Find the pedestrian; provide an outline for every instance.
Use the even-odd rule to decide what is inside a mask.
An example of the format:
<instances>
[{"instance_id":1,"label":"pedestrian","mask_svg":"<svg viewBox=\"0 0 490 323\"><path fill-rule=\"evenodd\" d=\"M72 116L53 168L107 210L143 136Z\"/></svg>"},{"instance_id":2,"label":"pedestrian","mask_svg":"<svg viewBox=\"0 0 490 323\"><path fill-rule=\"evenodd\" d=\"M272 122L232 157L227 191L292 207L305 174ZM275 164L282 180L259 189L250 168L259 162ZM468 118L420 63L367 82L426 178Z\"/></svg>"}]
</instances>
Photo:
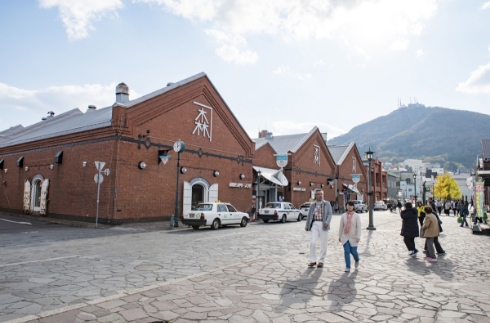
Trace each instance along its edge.
<instances>
[{"instance_id":1,"label":"pedestrian","mask_svg":"<svg viewBox=\"0 0 490 323\"><path fill-rule=\"evenodd\" d=\"M451 203L451 207L453 211L453 215L456 216L456 201L452 200Z\"/></svg>"},{"instance_id":2,"label":"pedestrian","mask_svg":"<svg viewBox=\"0 0 490 323\"><path fill-rule=\"evenodd\" d=\"M468 202L466 201L464 201L460 210L460 215L462 219L460 227L463 227L465 223L467 228L469 226L467 221L466 218L470 213L469 214Z\"/></svg>"},{"instance_id":3,"label":"pedestrian","mask_svg":"<svg viewBox=\"0 0 490 323\"><path fill-rule=\"evenodd\" d=\"M401 202L400 201L399 199L397 202L398 213L399 212L401 212L402 206Z\"/></svg>"},{"instance_id":4,"label":"pedestrian","mask_svg":"<svg viewBox=\"0 0 490 323\"><path fill-rule=\"evenodd\" d=\"M445 205L444 203L444 208L446 216L450 216L450 214L451 204L449 200L446 200Z\"/></svg>"},{"instance_id":5,"label":"pedestrian","mask_svg":"<svg viewBox=\"0 0 490 323\"><path fill-rule=\"evenodd\" d=\"M436 202L437 209L438 215L441 215L442 207L442 202L439 198Z\"/></svg>"},{"instance_id":6,"label":"pedestrian","mask_svg":"<svg viewBox=\"0 0 490 323\"><path fill-rule=\"evenodd\" d=\"M442 255L446 255L446 253L442 247L437 236L434 239L434 243L437 255L441 256ZM431 208L431 212L433 213L436 218L438 222L439 228L439 233L442 233L443 231L442 226L442 222L439 217L436 211L435 210ZM424 246L424 253L427 254L427 241L426 239ZM425 211L426 211L425 207L424 210Z\"/></svg>"},{"instance_id":7,"label":"pedestrian","mask_svg":"<svg viewBox=\"0 0 490 323\"><path fill-rule=\"evenodd\" d=\"M307 267L314 267L316 264L318 268L323 267L324 261L326 256L327 250L328 233L330 229L330 224L332 217L332 211L330 203L323 199L323 191L318 189L315 193L315 200L311 205L308 214L305 226L305 230L311 232L310 241L310 262ZM319 239L321 248L318 266L317 264L316 245Z\"/></svg>"},{"instance_id":8,"label":"pedestrian","mask_svg":"<svg viewBox=\"0 0 490 323\"><path fill-rule=\"evenodd\" d=\"M430 197L429 196L428 201L427 203L429 207L430 205L434 213L435 211L436 213L436 207L435 202L434 202L432 197Z\"/></svg>"},{"instance_id":9,"label":"pedestrian","mask_svg":"<svg viewBox=\"0 0 490 323\"><path fill-rule=\"evenodd\" d=\"M456 200L455 203L455 215L458 216L459 216L460 202L461 201Z\"/></svg>"},{"instance_id":10,"label":"pedestrian","mask_svg":"<svg viewBox=\"0 0 490 323\"><path fill-rule=\"evenodd\" d=\"M346 202L347 212L341 216L339 231L339 240L342 244L344 249L344 255L346 266L345 272L349 272L351 268L351 253L354 258L355 262L354 267L355 265L356 270L359 266L358 244L360 240L361 236L361 221L359 215L355 211L355 207L353 201Z\"/></svg>"},{"instance_id":11,"label":"pedestrian","mask_svg":"<svg viewBox=\"0 0 490 323\"><path fill-rule=\"evenodd\" d=\"M252 201L251 213L251 217L254 221L255 220L256 206L257 205L253 202Z\"/></svg>"},{"instance_id":12,"label":"pedestrian","mask_svg":"<svg viewBox=\"0 0 490 323\"><path fill-rule=\"evenodd\" d=\"M426 209L426 218L422 227L423 235L426 239L427 255L424 259L430 262L436 262L437 260L434 248L434 239L439 236L439 228L438 221L436 217L432 212L431 208L427 206Z\"/></svg>"},{"instance_id":13,"label":"pedestrian","mask_svg":"<svg viewBox=\"0 0 490 323\"><path fill-rule=\"evenodd\" d=\"M334 206L335 213L339 213L339 210L338 201L335 201Z\"/></svg>"},{"instance_id":14,"label":"pedestrian","mask_svg":"<svg viewBox=\"0 0 490 323\"><path fill-rule=\"evenodd\" d=\"M409 252L409 256L415 256L418 252L415 246L415 238L419 236L419 228L417 218L418 220L417 210L412 207L412 202L406 202L405 205L405 209L400 212L400 215L402 219L402 223L401 234L404 238L404 242Z\"/></svg>"},{"instance_id":15,"label":"pedestrian","mask_svg":"<svg viewBox=\"0 0 490 323\"><path fill-rule=\"evenodd\" d=\"M418 201L417 204L418 219L420 224L420 226L422 226L425 218L426 216L424 209L424 206L423 206L421 201Z\"/></svg>"}]
</instances>

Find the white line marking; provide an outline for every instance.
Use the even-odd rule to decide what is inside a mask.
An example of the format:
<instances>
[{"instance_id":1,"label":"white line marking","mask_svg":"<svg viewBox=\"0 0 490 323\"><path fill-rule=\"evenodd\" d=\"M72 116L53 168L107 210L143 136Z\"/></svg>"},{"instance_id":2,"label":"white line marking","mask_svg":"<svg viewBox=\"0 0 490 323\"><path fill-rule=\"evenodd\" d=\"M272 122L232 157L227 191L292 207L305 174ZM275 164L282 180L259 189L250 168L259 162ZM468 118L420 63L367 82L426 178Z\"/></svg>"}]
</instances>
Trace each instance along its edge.
<instances>
[{"instance_id":1,"label":"white line marking","mask_svg":"<svg viewBox=\"0 0 490 323\"><path fill-rule=\"evenodd\" d=\"M18 222L5 219L0 218L1 221L11 222L12 223L23 224L28 225L32 225L31 223L27 222Z\"/></svg>"},{"instance_id":2,"label":"white line marking","mask_svg":"<svg viewBox=\"0 0 490 323\"><path fill-rule=\"evenodd\" d=\"M16 263L1 265L0 266L1 267L11 266L20 265L32 263L39 262L44 262L57 260L70 258L79 257L78 255L74 256L70 256L54 258L45 259L29 261L25 262Z\"/></svg>"}]
</instances>

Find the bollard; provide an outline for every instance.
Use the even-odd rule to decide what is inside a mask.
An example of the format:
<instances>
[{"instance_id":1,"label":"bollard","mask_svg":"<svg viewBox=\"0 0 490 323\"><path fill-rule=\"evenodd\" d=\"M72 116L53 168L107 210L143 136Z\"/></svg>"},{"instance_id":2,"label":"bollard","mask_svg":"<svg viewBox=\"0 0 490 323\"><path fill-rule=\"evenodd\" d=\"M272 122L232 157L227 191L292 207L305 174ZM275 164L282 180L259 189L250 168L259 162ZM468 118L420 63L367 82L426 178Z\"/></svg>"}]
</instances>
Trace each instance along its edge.
<instances>
[{"instance_id":1,"label":"bollard","mask_svg":"<svg viewBox=\"0 0 490 323\"><path fill-rule=\"evenodd\" d=\"M173 213L170 218L170 230L172 230L174 226L174 218Z\"/></svg>"}]
</instances>

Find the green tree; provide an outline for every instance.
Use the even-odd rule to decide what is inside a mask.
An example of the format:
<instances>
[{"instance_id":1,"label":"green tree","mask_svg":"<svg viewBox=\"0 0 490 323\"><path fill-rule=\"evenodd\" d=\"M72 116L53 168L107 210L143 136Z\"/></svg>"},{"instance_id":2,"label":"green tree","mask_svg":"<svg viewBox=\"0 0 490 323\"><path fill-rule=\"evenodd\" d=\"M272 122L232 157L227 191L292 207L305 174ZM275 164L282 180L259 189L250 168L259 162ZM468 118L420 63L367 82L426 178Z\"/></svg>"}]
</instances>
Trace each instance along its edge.
<instances>
[{"instance_id":1,"label":"green tree","mask_svg":"<svg viewBox=\"0 0 490 323\"><path fill-rule=\"evenodd\" d=\"M463 196L459 187L459 186L455 180L449 173L445 172L444 175L436 177L436 182L434 186L433 191L434 197L441 199L459 199Z\"/></svg>"}]
</instances>

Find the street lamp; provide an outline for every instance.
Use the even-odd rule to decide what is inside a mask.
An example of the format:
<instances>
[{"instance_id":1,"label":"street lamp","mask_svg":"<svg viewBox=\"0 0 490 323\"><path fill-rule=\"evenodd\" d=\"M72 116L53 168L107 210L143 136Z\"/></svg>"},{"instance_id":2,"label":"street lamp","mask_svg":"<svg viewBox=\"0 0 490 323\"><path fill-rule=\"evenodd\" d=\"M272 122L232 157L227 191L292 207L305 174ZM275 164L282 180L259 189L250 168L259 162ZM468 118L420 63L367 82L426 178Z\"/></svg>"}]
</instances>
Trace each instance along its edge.
<instances>
[{"instance_id":1,"label":"street lamp","mask_svg":"<svg viewBox=\"0 0 490 323\"><path fill-rule=\"evenodd\" d=\"M256 209L258 213L259 207L260 190L260 182L261 172L259 169L257 172L257 186L256 203Z\"/></svg>"},{"instance_id":2,"label":"street lamp","mask_svg":"<svg viewBox=\"0 0 490 323\"><path fill-rule=\"evenodd\" d=\"M177 166L176 186L175 201L175 213L173 219L173 227L178 227L178 222L179 206L178 202L179 198L179 174L181 170L180 169L180 154L185 148L185 143L179 140L174 143L173 149L178 153ZM172 225L169 227L172 228Z\"/></svg>"},{"instance_id":3,"label":"street lamp","mask_svg":"<svg viewBox=\"0 0 490 323\"><path fill-rule=\"evenodd\" d=\"M406 191L405 198L407 201L409 196L408 193L408 184L410 183L410 179L408 178L407 177L405 181L406 183Z\"/></svg>"},{"instance_id":4,"label":"street lamp","mask_svg":"<svg viewBox=\"0 0 490 323\"><path fill-rule=\"evenodd\" d=\"M372 194L373 196L372 185L372 160L374 152L372 152L369 147L369 150L365 153L368 160L369 168L368 182L369 188L368 186L369 204L369 225L366 230L376 230L376 229L373 224L373 199Z\"/></svg>"},{"instance_id":5,"label":"street lamp","mask_svg":"<svg viewBox=\"0 0 490 323\"><path fill-rule=\"evenodd\" d=\"M415 206L417 202L416 187L416 177L417 177L416 173L413 174L414 184L414 204Z\"/></svg>"}]
</instances>

